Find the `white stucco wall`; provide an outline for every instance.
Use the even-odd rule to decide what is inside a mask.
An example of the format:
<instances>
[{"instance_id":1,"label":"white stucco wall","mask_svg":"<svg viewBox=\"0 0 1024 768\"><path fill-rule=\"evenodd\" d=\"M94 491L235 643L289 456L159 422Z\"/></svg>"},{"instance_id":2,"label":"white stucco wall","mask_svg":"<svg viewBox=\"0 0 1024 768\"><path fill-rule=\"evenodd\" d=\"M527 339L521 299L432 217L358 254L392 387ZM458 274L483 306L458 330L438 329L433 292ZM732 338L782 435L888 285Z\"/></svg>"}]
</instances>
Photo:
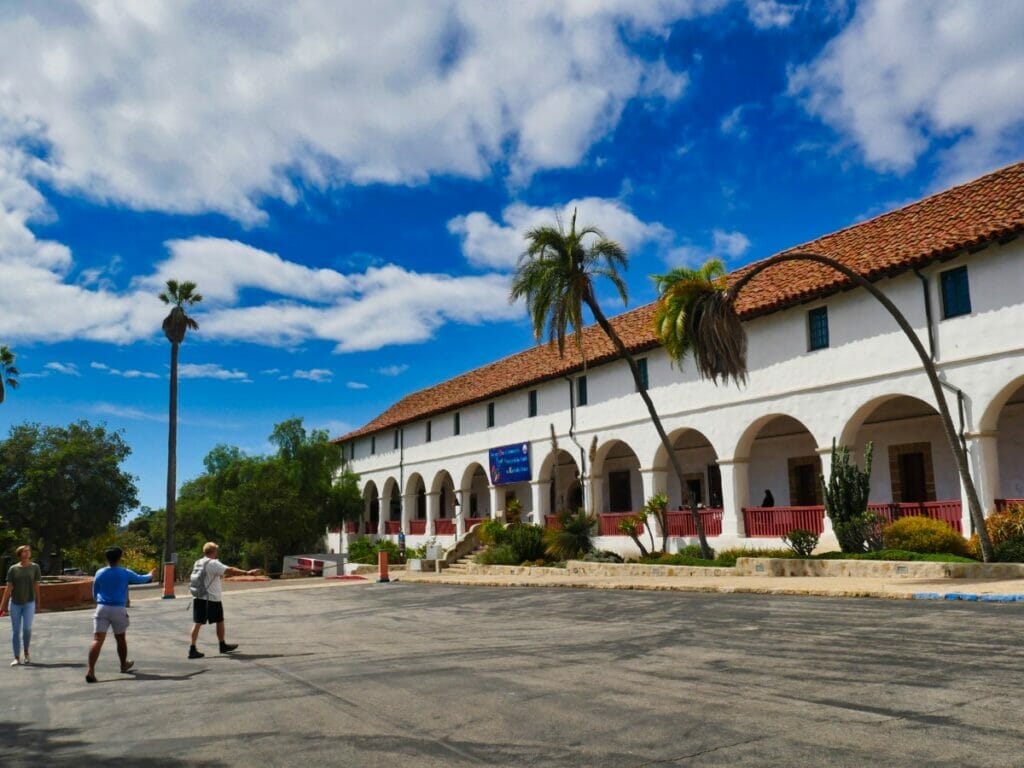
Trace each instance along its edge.
<instances>
[{"instance_id":1,"label":"white stucco wall","mask_svg":"<svg viewBox=\"0 0 1024 768\"><path fill-rule=\"evenodd\" d=\"M852 443L858 453L866 439L875 440L876 460L872 483L873 501L889 501L888 444L931 441L937 499L959 499L960 483L937 418L860 427L879 403L901 394L934 404L934 396L911 346L882 307L863 291L853 290L747 322L750 377L745 388L696 379L691 360L674 369L660 349L647 353L651 393L668 432L698 429L711 445L684 457L685 471L703 472L714 459L722 462L724 486L741 477L722 493L733 502L726 515L739 516L739 507L759 504L765 488L771 488L778 506L790 503L787 458L826 451L834 437ZM992 481L982 495L988 497L1024 495L1024 406L1009 406L1005 415L999 400L1024 383L1024 343L1019 330L1024 324L1024 243L1014 241L921 270L930 280L938 361L943 379L964 391L968 434L998 435ZM432 417L433 441L425 443L423 423L405 426L404 452L392 450L392 431L378 434L376 455L369 455L369 436L356 440L354 470L383 490L388 479L420 473L429 489L438 472L447 471L460 491L472 464L488 467L488 448L530 441L534 479L550 449L550 424L554 424L560 445L577 458L580 450L569 441L569 384L559 379L537 385L539 416L527 418L527 389L495 398L496 427L485 429L486 401L461 408L462 435L453 437L451 413ZM586 451L596 436L599 448L621 439L638 457L630 468L634 507L639 508L652 491L665 488L678 499L678 482L663 471L669 464L659 455L660 445L624 361L587 369L589 405L577 409L577 439ZM961 264L968 265L973 314L942 321L937 274ZM912 273L880 281L877 285L901 307L927 347L922 283ZM829 308L830 348L807 352L806 311L822 304ZM761 428L779 414L797 419L808 431L796 437L756 439ZM528 512L548 512L547 476L541 490L523 484L516 493ZM607 509L607 483L584 483L588 499L594 490L598 510ZM477 487L481 508L492 512L488 488ZM624 462L612 459L600 467L601 477ZM956 396L948 393L947 401L956 420ZM971 458L979 467L984 451L975 451ZM745 471L732 471L735 459ZM503 505L503 492L494 496Z\"/></svg>"}]
</instances>

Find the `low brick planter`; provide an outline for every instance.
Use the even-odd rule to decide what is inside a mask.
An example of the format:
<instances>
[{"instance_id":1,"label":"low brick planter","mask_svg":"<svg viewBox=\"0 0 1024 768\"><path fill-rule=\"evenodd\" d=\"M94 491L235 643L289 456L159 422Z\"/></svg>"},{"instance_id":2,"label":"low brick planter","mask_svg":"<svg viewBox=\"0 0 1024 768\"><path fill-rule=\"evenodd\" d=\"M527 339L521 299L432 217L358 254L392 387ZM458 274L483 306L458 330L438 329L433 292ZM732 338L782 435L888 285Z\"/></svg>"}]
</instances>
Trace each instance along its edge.
<instances>
[{"instance_id":1,"label":"low brick planter","mask_svg":"<svg viewBox=\"0 0 1024 768\"><path fill-rule=\"evenodd\" d=\"M41 597L41 608L45 611L87 607L93 604L93 596L92 592L93 578L85 576L63 576L59 577L47 577L40 585Z\"/></svg>"}]
</instances>

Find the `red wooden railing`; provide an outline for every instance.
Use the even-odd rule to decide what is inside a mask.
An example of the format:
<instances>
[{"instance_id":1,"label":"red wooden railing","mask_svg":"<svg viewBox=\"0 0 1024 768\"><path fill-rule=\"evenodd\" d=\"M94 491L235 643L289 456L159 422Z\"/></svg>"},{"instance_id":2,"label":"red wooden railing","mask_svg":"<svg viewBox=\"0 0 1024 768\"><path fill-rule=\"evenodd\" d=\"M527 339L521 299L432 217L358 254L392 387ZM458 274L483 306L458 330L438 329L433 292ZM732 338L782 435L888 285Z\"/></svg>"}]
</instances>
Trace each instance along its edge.
<instances>
[{"instance_id":1,"label":"red wooden railing","mask_svg":"<svg viewBox=\"0 0 1024 768\"><path fill-rule=\"evenodd\" d=\"M995 510L1001 512L1006 510L1006 508L1012 505L1020 505L1024 506L1024 499L1016 498L1008 498L1004 499L995 499Z\"/></svg>"},{"instance_id":2,"label":"red wooden railing","mask_svg":"<svg viewBox=\"0 0 1024 768\"><path fill-rule=\"evenodd\" d=\"M804 529L820 535L823 531L824 506L814 506L784 507L749 507L742 510L747 537L782 537L794 529Z\"/></svg>"},{"instance_id":3,"label":"red wooden railing","mask_svg":"<svg viewBox=\"0 0 1024 768\"><path fill-rule=\"evenodd\" d=\"M348 534L358 534L360 531L361 521L347 521L345 524L345 529Z\"/></svg>"},{"instance_id":4,"label":"red wooden railing","mask_svg":"<svg viewBox=\"0 0 1024 768\"><path fill-rule=\"evenodd\" d=\"M467 532L475 525L480 524L484 522L490 518L484 517L466 517L465 520L465 529Z\"/></svg>"},{"instance_id":5,"label":"red wooden railing","mask_svg":"<svg viewBox=\"0 0 1024 768\"><path fill-rule=\"evenodd\" d=\"M409 521L409 529L410 535L423 535L426 531L426 520L422 519L414 519Z\"/></svg>"},{"instance_id":6,"label":"red wooden railing","mask_svg":"<svg viewBox=\"0 0 1024 768\"><path fill-rule=\"evenodd\" d=\"M887 504L868 504L868 510L877 514L890 522L902 517L913 516L921 516L946 522L958 532L962 534L962 503L958 500L946 500L944 501L891 503Z\"/></svg>"},{"instance_id":7,"label":"red wooden railing","mask_svg":"<svg viewBox=\"0 0 1024 768\"><path fill-rule=\"evenodd\" d=\"M435 535L454 535L456 531L454 520L445 518L446 519L437 519L435 522Z\"/></svg>"},{"instance_id":8,"label":"red wooden railing","mask_svg":"<svg viewBox=\"0 0 1024 768\"><path fill-rule=\"evenodd\" d=\"M552 529L559 529L560 527L557 516L553 515L546 515L545 518L545 527Z\"/></svg>"},{"instance_id":9,"label":"red wooden railing","mask_svg":"<svg viewBox=\"0 0 1024 768\"><path fill-rule=\"evenodd\" d=\"M600 536L623 536L628 535L618 530L618 526L621 521L634 516L636 513L603 513L598 515L598 531ZM642 524L637 526L637 534L643 533L644 527Z\"/></svg>"},{"instance_id":10,"label":"red wooden railing","mask_svg":"<svg viewBox=\"0 0 1024 768\"><path fill-rule=\"evenodd\" d=\"M676 511L667 513L667 519L668 535L676 537L693 537L697 536L696 528L690 511ZM706 536L720 536L722 532L722 520L723 510L719 508L706 508L699 511L704 530Z\"/></svg>"},{"instance_id":11,"label":"red wooden railing","mask_svg":"<svg viewBox=\"0 0 1024 768\"><path fill-rule=\"evenodd\" d=\"M388 520L389 521L385 521L385 534L398 534L401 529L401 522Z\"/></svg>"}]
</instances>

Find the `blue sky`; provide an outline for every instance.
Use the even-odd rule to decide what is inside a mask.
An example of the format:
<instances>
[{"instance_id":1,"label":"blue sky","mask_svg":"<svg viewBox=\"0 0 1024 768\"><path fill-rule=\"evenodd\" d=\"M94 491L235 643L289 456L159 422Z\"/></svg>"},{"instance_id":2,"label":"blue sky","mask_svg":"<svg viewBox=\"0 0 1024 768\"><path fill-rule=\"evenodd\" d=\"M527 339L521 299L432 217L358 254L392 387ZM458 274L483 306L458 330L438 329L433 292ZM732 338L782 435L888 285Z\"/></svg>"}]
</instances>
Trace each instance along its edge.
<instances>
[{"instance_id":1,"label":"blue sky","mask_svg":"<svg viewBox=\"0 0 1024 768\"><path fill-rule=\"evenodd\" d=\"M524 229L574 208L630 250L630 307L654 298L649 275L716 255L735 267L1024 157L1023 4L958 2L597 1L530 2L214 3L64 3L7 3L0 7L0 340L17 352L23 385L0 408L0 433L25 420L60 424L84 417L125 431L143 505L163 506L169 347L159 328L166 309L154 298L165 278L194 279L205 297L181 354L179 481L195 476L208 449L221 442L264 453L273 424L295 415L336 435L365 422L403 395L533 343L522 309L505 300Z\"/></svg>"}]
</instances>

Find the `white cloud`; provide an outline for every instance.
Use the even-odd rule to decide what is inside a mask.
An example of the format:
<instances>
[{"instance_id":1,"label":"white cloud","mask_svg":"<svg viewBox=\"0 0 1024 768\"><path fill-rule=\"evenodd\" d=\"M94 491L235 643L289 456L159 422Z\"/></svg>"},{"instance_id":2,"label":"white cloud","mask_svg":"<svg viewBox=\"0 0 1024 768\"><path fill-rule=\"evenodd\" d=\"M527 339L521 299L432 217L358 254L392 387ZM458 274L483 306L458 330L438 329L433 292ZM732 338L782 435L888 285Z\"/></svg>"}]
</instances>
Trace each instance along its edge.
<instances>
[{"instance_id":1,"label":"white cloud","mask_svg":"<svg viewBox=\"0 0 1024 768\"><path fill-rule=\"evenodd\" d=\"M275 375L280 373L280 369L276 368L269 369L265 369L259 372L263 375Z\"/></svg>"},{"instance_id":2,"label":"white cloud","mask_svg":"<svg viewBox=\"0 0 1024 768\"><path fill-rule=\"evenodd\" d=\"M43 366L47 370L66 375L78 377L81 375L74 363L48 362Z\"/></svg>"},{"instance_id":3,"label":"white cloud","mask_svg":"<svg viewBox=\"0 0 1024 768\"><path fill-rule=\"evenodd\" d=\"M118 376L129 379L143 378L148 379L160 379L163 377L156 373L134 369L123 370L110 367L105 364L95 361L90 363L90 368L98 370L105 371L112 375Z\"/></svg>"},{"instance_id":4,"label":"white cloud","mask_svg":"<svg viewBox=\"0 0 1024 768\"><path fill-rule=\"evenodd\" d=\"M224 368L218 364L190 364L186 363L179 366L178 372L179 378L186 379L209 378L221 380L236 380L245 382L249 380L248 374L242 371L236 370L229 370Z\"/></svg>"},{"instance_id":5,"label":"white cloud","mask_svg":"<svg viewBox=\"0 0 1024 768\"><path fill-rule=\"evenodd\" d=\"M672 249L666 254L665 262L671 267L680 266L697 267L710 258L719 258L726 262L741 257L749 250L751 243L748 237L739 231L726 231L719 228L712 231L712 241L710 247L702 246L688 243Z\"/></svg>"},{"instance_id":6,"label":"white cloud","mask_svg":"<svg viewBox=\"0 0 1024 768\"><path fill-rule=\"evenodd\" d=\"M1017 2L973 3L938 1L889 0L860 3L851 22L812 63L795 69L790 76L790 93L799 98L809 113L822 119L859 148L868 164L882 170L902 172L912 168L919 157L932 147L939 147L944 182L954 182L1017 159L1020 132L1024 122L1020 88L1024 78L1024 49L1019 38L1024 25L1024 4Z\"/></svg>"},{"instance_id":7,"label":"white cloud","mask_svg":"<svg viewBox=\"0 0 1024 768\"><path fill-rule=\"evenodd\" d=\"M364 390L368 389L368 385L366 383L355 381L348 381L346 384L346 388L354 390Z\"/></svg>"},{"instance_id":8,"label":"white cloud","mask_svg":"<svg viewBox=\"0 0 1024 768\"><path fill-rule=\"evenodd\" d=\"M91 412L102 415L133 420L160 422L167 423L167 414L162 414L150 412L134 407L102 402L93 404L88 407Z\"/></svg>"},{"instance_id":9,"label":"white cloud","mask_svg":"<svg viewBox=\"0 0 1024 768\"><path fill-rule=\"evenodd\" d=\"M722 134L729 135L734 135L740 138L745 138L748 133L742 121L743 105L739 105L724 117L720 120L719 127Z\"/></svg>"},{"instance_id":10,"label":"white cloud","mask_svg":"<svg viewBox=\"0 0 1024 768\"><path fill-rule=\"evenodd\" d=\"M777 28L786 28L791 24L800 8L798 4L783 3L776 0L747 0L748 17L755 27L763 30Z\"/></svg>"},{"instance_id":11,"label":"white cloud","mask_svg":"<svg viewBox=\"0 0 1024 768\"><path fill-rule=\"evenodd\" d=\"M0 113L8 142L31 140L49 149L31 173L61 189L138 208L190 213L216 210L249 223L261 220L260 200L268 196L294 202L301 184L319 187L348 183L417 183L439 173L481 178L503 161L519 173L577 164L592 144L614 127L626 103L635 98L678 98L686 85L686 76L629 49L623 29L664 35L672 22L715 11L725 0L671 0L493 4L452 0L425 8L404 2L324 3L311 0L199 6L155 1L125 6L77 2L19 5L5 14L0 33L0 72L4 72Z\"/></svg>"},{"instance_id":12,"label":"white cloud","mask_svg":"<svg viewBox=\"0 0 1024 768\"><path fill-rule=\"evenodd\" d=\"M295 379L302 379L321 383L330 381L333 377L333 371L326 369L315 368L307 370L296 370L292 373L291 377Z\"/></svg>"},{"instance_id":13,"label":"white cloud","mask_svg":"<svg viewBox=\"0 0 1024 768\"><path fill-rule=\"evenodd\" d=\"M394 365L385 366L377 369L378 373L384 376L394 377L400 375L409 369L409 364L392 364Z\"/></svg>"},{"instance_id":14,"label":"white cloud","mask_svg":"<svg viewBox=\"0 0 1024 768\"><path fill-rule=\"evenodd\" d=\"M502 210L502 223L494 221L488 214L479 211L456 217L448 221L448 230L462 239L462 252L470 263L477 266L503 270L513 270L525 246L525 235L528 230L537 226L553 224L558 216L568 228L574 210L578 210L577 225L591 224L600 227L606 236L619 242L630 252L650 242L665 243L671 240L672 232L659 222L642 222L620 200L590 197L573 200L560 207L533 207L516 202Z\"/></svg>"}]
</instances>

